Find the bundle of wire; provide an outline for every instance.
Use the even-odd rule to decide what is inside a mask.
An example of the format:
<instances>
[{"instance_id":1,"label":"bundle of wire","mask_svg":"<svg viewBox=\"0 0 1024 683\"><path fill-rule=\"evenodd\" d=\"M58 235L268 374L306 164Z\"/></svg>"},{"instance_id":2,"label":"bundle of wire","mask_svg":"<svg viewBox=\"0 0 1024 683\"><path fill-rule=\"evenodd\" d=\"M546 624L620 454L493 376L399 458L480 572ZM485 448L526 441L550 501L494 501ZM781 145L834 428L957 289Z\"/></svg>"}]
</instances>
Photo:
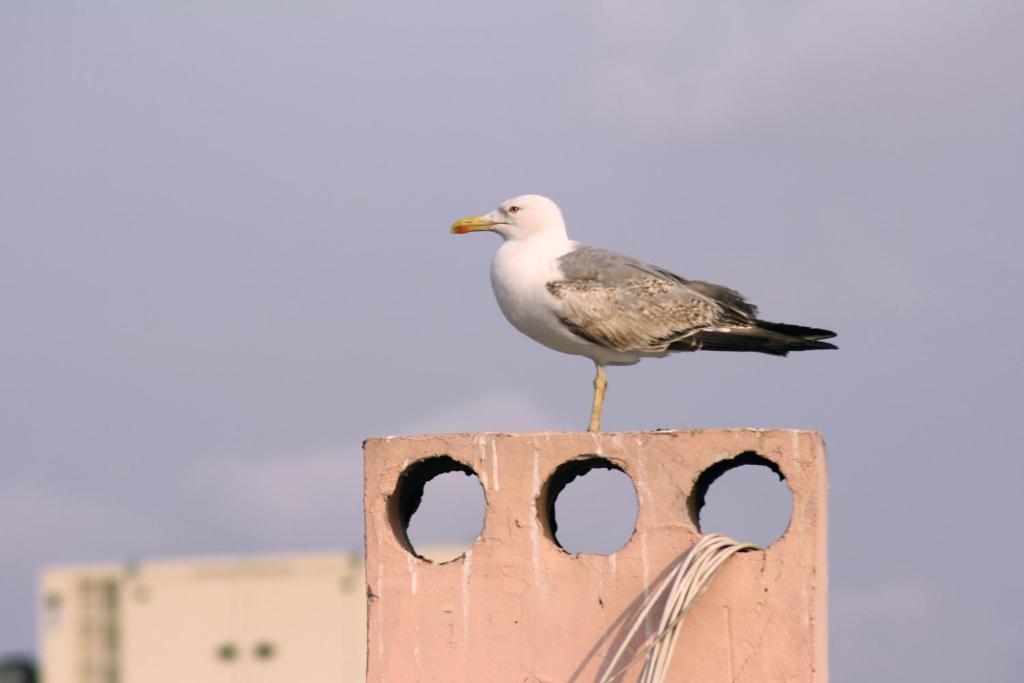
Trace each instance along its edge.
<instances>
[{"instance_id":1,"label":"bundle of wire","mask_svg":"<svg viewBox=\"0 0 1024 683\"><path fill-rule=\"evenodd\" d=\"M647 659L637 683L660 683L665 681L676 644L679 628L685 615L709 584L725 561L739 551L759 548L749 543L741 543L721 534L709 534L701 537L697 544L684 556L647 597L631 627L613 656L604 667L605 674L598 683L613 683L643 656ZM644 647L623 665L618 664L641 627L655 618L654 611L659 604L663 605L659 617L657 630Z\"/></svg>"}]
</instances>

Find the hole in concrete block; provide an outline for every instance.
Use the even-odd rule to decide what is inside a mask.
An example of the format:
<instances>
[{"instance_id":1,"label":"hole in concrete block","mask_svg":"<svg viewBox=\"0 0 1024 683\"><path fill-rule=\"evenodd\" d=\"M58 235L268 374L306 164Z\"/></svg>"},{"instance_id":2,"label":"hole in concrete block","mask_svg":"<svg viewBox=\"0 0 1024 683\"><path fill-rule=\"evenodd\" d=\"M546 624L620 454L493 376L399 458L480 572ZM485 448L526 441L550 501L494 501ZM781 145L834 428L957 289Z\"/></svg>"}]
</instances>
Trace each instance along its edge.
<instances>
[{"instance_id":1,"label":"hole in concrete block","mask_svg":"<svg viewBox=\"0 0 1024 683\"><path fill-rule=\"evenodd\" d=\"M786 532L792 515L792 493L779 466L775 463L753 452L745 452L733 458L717 462L702 472L688 501L689 514L692 521L702 533L723 533L738 541L750 542L766 549Z\"/></svg>"},{"instance_id":2,"label":"hole in concrete block","mask_svg":"<svg viewBox=\"0 0 1024 683\"><path fill-rule=\"evenodd\" d=\"M591 456L565 462L557 468L542 488L538 502L539 521L550 539L566 552L573 553L611 554L623 547L631 538L635 530L638 507L637 495L632 480L620 467L603 458Z\"/></svg>"},{"instance_id":3,"label":"hole in concrete block","mask_svg":"<svg viewBox=\"0 0 1024 683\"><path fill-rule=\"evenodd\" d=\"M391 522L400 543L410 552L423 559L438 562L445 562L457 558L470 549L482 531L486 508L486 501L482 484L472 468L448 456L435 456L411 464L400 476L396 489L389 499L389 511Z\"/></svg>"}]
</instances>

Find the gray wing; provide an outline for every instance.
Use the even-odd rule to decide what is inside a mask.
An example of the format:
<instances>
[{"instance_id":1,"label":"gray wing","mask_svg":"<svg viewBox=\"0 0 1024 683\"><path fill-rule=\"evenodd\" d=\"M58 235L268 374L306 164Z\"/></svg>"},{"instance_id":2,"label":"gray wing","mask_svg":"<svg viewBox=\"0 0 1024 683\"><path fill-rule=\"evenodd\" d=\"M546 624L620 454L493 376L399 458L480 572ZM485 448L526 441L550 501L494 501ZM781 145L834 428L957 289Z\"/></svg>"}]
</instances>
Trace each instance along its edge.
<instances>
[{"instance_id":1,"label":"gray wing","mask_svg":"<svg viewBox=\"0 0 1024 683\"><path fill-rule=\"evenodd\" d=\"M557 260L564 278L547 283L547 289L562 305L562 322L574 333L596 344L619 351L652 352L666 351L673 343L680 350L680 342L704 329L724 327L749 327L756 323L757 309L736 291L706 282L687 280L668 271L613 252L589 247L580 247ZM695 341L694 349L701 345Z\"/></svg>"}]
</instances>

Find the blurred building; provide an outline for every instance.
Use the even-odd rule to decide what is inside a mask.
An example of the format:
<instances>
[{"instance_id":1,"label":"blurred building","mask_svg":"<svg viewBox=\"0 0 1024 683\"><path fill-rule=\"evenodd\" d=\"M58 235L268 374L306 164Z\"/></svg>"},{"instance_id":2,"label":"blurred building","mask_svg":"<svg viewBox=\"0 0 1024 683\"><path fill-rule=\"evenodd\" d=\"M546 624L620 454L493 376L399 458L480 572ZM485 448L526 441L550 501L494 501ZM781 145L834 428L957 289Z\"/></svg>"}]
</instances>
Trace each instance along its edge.
<instances>
[{"instance_id":1,"label":"blurred building","mask_svg":"<svg viewBox=\"0 0 1024 683\"><path fill-rule=\"evenodd\" d=\"M278 683L287 681L336 683L364 680L366 619L363 560L360 556L332 553L233 559L214 559L54 567L45 571L40 582L40 669L44 683Z\"/></svg>"}]
</instances>

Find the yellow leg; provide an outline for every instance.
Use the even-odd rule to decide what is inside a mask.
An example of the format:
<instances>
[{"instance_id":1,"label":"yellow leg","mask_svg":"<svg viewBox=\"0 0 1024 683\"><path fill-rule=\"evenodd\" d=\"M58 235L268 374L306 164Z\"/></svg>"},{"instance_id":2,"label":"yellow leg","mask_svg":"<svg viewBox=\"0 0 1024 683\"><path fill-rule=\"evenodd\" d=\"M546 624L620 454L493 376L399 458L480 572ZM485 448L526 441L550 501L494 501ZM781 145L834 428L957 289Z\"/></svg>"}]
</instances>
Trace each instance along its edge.
<instances>
[{"instance_id":1,"label":"yellow leg","mask_svg":"<svg viewBox=\"0 0 1024 683\"><path fill-rule=\"evenodd\" d=\"M596 376L594 382L594 397L590 422L587 431L594 432L600 431L601 416L607 383L604 366L600 364L595 363L597 370Z\"/></svg>"}]
</instances>

